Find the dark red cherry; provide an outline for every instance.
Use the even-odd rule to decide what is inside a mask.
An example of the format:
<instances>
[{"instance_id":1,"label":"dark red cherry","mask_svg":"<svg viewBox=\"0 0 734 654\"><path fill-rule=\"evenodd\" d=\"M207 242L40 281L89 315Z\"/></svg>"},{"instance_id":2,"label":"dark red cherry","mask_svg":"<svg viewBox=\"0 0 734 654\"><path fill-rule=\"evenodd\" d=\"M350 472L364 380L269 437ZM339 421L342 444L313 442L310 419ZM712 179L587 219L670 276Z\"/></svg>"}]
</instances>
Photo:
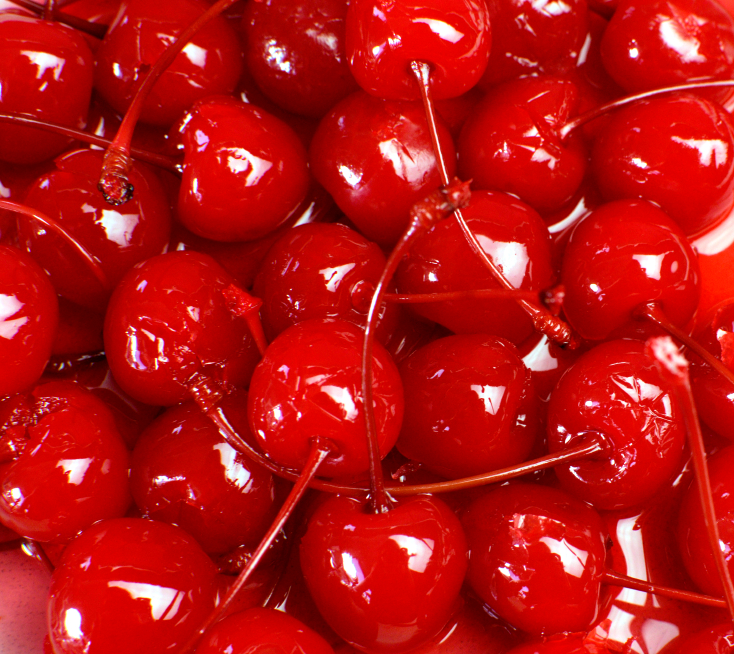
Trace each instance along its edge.
<instances>
[{"instance_id":1,"label":"dark red cherry","mask_svg":"<svg viewBox=\"0 0 734 654\"><path fill-rule=\"evenodd\" d=\"M207 5L197 0L163 0L153 3L142 0L130 0L122 4L103 41L96 54L95 88L121 115L125 112L148 70L177 36L207 9ZM217 16L196 34L156 83L143 106L141 121L158 125L170 126L196 101L208 95L232 92L236 87L243 65L240 45L236 34L223 18Z\"/></svg>"},{"instance_id":2,"label":"dark red cherry","mask_svg":"<svg viewBox=\"0 0 734 654\"><path fill-rule=\"evenodd\" d=\"M269 456L282 465L292 468L302 468L308 457L312 440L317 437L329 439L337 450L321 464L320 473L329 476L344 476L366 472L369 466L361 383L361 352L364 333L359 327L341 320L309 320L289 328L271 343L265 356L256 369L250 385L249 406L251 430ZM403 390L398 372L388 353L376 343L373 358L374 377L373 395L380 451L384 457L393 446L397 438L403 414Z\"/></svg>"},{"instance_id":3,"label":"dark red cherry","mask_svg":"<svg viewBox=\"0 0 734 654\"><path fill-rule=\"evenodd\" d=\"M299 206L308 191L309 176L304 148L295 133L283 122L262 110L229 97L217 97L196 104L181 122L180 133L185 152L183 177L178 198L177 216L186 228L203 237L220 241L243 241L261 238L282 225Z\"/></svg>"},{"instance_id":4,"label":"dark red cherry","mask_svg":"<svg viewBox=\"0 0 734 654\"><path fill-rule=\"evenodd\" d=\"M84 129L92 90L93 56L83 37L70 28L58 23L10 13L2 13L0 20L0 111L7 113L18 113L76 129ZM0 132L0 159L16 163L38 163L63 151L70 142L69 138L25 126L4 123Z\"/></svg>"},{"instance_id":5,"label":"dark red cherry","mask_svg":"<svg viewBox=\"0 0 734 654\"><path fill-rule=\"evenodd\" d=\"M311 518L300 546L301 565L309 589L324 618L339 635L362 651L401 652L419 645L436 634L447 622L454 608L466 569L466 540L457 518L443 502L432 496L418 496L405 501L385 514L366 513L363 501L345 497L333 497L320 506Z\"/></svg>"},{"instance_id":6,"label":"dark red cherry","mask_svg":"<svg viewBox=\"0 0 734 654\"><path fill-rule=\"evenodd\" d=\"M478 238L484 250L498 266L513 287L540 291L552 283L552 272L549 234L540 216L531 208L519 200L503 193L478 191L473 193L470 205L462 210L467 223ZM429 232L416 240L408 257L401 264L396 274L399 293L428 293L499 288L499 285L473 253L456 221L450 218L440 222ZM521 342L532 333L533 326L525 312L512 300L488 300L470 299L411 305L412 310L424 317L436 321L456 333L487 333L505 338L516 344Z\"/></svg>"},{"instance_id":7,"label":"dark red cherry","mask_svg":"<svg viewBox=\"0 0 734 654\"><path fill-rule=\"evenodd\" d=\"M686 430L675 399L653 362L644 354L644 343L634 340L619 340L601 344L584 355L567 370L552 393L548 410L548 447L551 452L557 452L590 436L600 437L606 450L590 459L557 466L555 471L566 489L601 509L619 509L640 504L651 498L673 478L682 466L686 440Z\"/></svg>"},{"instance_id":8,"label":"dark red cherry","mask_svg":"<svg viewBox=\"0 0 734 654\"><path fill-rule=\"evenodd\" d=\"M310 161L313 174L332 196L339 207L366 237L384 246L393 246L407 228L411 206L442 185L423 109L419 104L382 100L358 91L342 101L323 118L311 144ZM453 143L448 129L439 121L438 132L450 178L456 169Z\"/></svg>"},{"instance_id":9,"label":"dark red cherry","mask_svg":"<svg viewBox=\"0 0 734 654\"><path fill-rule=\"evenodd\" d=\"M538 400L533 389L530 372L524 365L515 347L505 340L485 335L458 335L437 340L417 351L401 365L400 371L405 391L405 415L397 447L404 456L447 478L468 477L523 462L527 459L533 447L538 429Z\"/></svg>"},{"instance_id":10,"label":"dark red cherry","mask_svg":"<svg viewBox=\"0 0 734 654\"><path fill-rule=\"evenodd\" d=\"M120 207L110 206L96 188L104 154L98 150L76 150L56 160L57 171L40 176L28 190L25 203L61 225L96 259L108 279L109 288L103 287L87 264L63 238L36 221L19 217L19 238L34 258L47 270L58 293L73 302L103 313L112 289L133 265L164 251L170 236L170 213L163 189L154 172L143 164L134 164L128 175L136 190L133 200Z\"/></svg>"},{"instance_id":11,"label":"dark red cherry","mask_svg":"<svg viewBox=\"0 0 734 654\"><path fill-rule=\"evenodd\" d=\"M256 545L274 516L275 488L271 474L233 449L197 405L192 401L170 408L143 432L133 451L130 475L131 492L139 509L148 517L178 525L192 535L207 553L220 554L228 552L243 544ZM226 397L221 405L226 411L228 421L241 436L247 431L247 394L242 391Z\"/></svg>"},{"instance_id":12,"label":"dark red cherry","mask_svg":"<svg viewBox=\"0 0 734 654\"><path fill-rule=\"evenodd\" d=\"M685 639L680 645L679 649L675 650L675 654L730 654L734 645L734 635L731 622L724 622L699 632Z\"/></svg>"},{"instance_id":13,"label":"dark red cherry","mask_svg":"<svg viewBox=\"0 0 734 654\"><path fill-rule=\"evenodd\" d=\"M81 531L99 520L124 516L131 502L128 479L129 473L129 455L107 406L90 392L74 382L54 382L37 386L24 401L24 409L15 415L13 429L23 429L27 443L17 459L2 471L0 489L0 521L24 536L44 542L68 542Z\"/></svg>"},{"instance_id":14,"label":"dark red cherry","mask_svg":"<svg viewBox=\"0 0 734 654\"><path fill-rule=\"evenodd\" d=\"M462 524L465 530L470 554L470 561L467 579L476 593L499 615L515 627L536 635L549 635L559 632L587 631L595 622L599 613L599 602L606 555L604 525L594 510L562 491L537 485L513 484L488 493L473 502L462 515Z\"/></svg>"},{"instance_id":15,"label":"dark red cherry","mask_svg":"<svg viewBox=\"0 0 734 654\"><path fill-rule=\"evenodd\" d=\"M192 252L172 252L154 257L130 270L120 283L111 298L105 322L104 342L110 369L122 389L132 397L149 404L166 406L176 404L190 397L187 385L192 377L202 374L246 386L259 356L244 319L232 312L227 295L228 290L233 288L233 279L210 257Z\"/></svg>"},{"instance_id":16,"label":"dark red cherry","mask_svg":"<svg viewBox=\"0 0 734 654\"><path fill-rule=\"evenodd\" d=\"M215 607L218 581L216 568L192 537L179 528L161 522L128 518L100 522L88 529L67 548L52 577L48 609L49 633L55 654L137 652L141 654L159 654L175 645L182 646Z\"/></svg>"},{"instance_id":17,"label":"dark red cherry","mask_svg":"<svg viewBox=\"0 0 734 654\"><path fill-rule=\"evenodd\" d=\"M58 303L56 294L47 275L31 257L16 248L2 245L0 249L0 368L4 371L0 375L0 397L26 390L39 379L49 359L58 323Z\"/></svg>"},{"instance_id":18,"label":"dark red cherry","mask_svg":"<svg viewBox=\"0 0 734 654\"><path fill-rule=\"evenodd\" d=\"M458 143L459 169L463 178L472 179L474 188L496 190L514 194L540 212L556 211L571 199L581 184L586 168L586 152L578 137L562 141L558 131L576 110L577 90L573 83L559 78L529 77L509 82L494 89L479 103L463 127Z\"/></svg>"},{"instance_id":19,"label":"dark red cherry","mask_svg":"<svg viewBox=\"0 0 734 654\"><path fill-rule=\"evenodd\" d=\"M301 622L283 612L264 608L253 608L234 614L220 622L211 629L196 649L196 654L256 654L261 651L284 652L292 652L300 654L333 654L333 650L326 640Z\"/></svg>"},{"instance_id":20,"label":"dark red cherry","mask_svg":"<svg viewBox=\"0 0 734 654\"><path fill-rule=\"evenodd\" d=\"M322 116L336 103L358 88L347 63L345 48L345 21L348 3L344 0L267 0L266 2L248 3L243 23L243 29L246 39L246 59L250 73L263 93L275 103L293 113L316 117Z\"/></svg>"},{"instance_id":21,"label":"dark red cherry","mask_svg":"<svg viewBox=\"0 0 734 654\"><path fill-rule=\"evenodd\" d=\"M385 265L385 257L378 246L344 225L318 223L299 226L289 230L272 246L261 266L252 291L263 302L261 316L266 336L271 340L288 327L304 320L318 318L339 318L364 327L370 301ZM383 310L377 333L379 340L384 343L395 329L399 311L396 306L387 304Z\"/></svg>"},{"instance_id":22,"label":"dark red cherry","mask_svg":"<svg viewBox=\"0 0 734 654\"><path fill-rule=\"evenodd\" d=\"M104 315L74 303L62 297L59 297L59 321L52 349L52 355L56 358L60 357L89 354L102 352L104 348L102 335L103 329Z\"/></svg>"},{"instance_id":23,"label":"dark red cherry","mask_svg":"<svg viewBox=\"0 0 734 654\"><path fill-rule=\"evenodd\" d=\"M487 65L491 42L489 14L484 2L479 0L351 0L347 16L346 48L351 70L360 86L372 95L395 100L420 100L419 86L409 64L414 61L429 63L431 68L431 92L435 98L456 97L466 92L478 82Z\"/></svg>"},{"instance_id":24,"label":"dark red cherry","mask_svg":"<svg viewBox=\"0 0 734 654\"><path fill-rule=\"evenodd\" d=\"M605 68L620 86L632 93L704 79L730 79L734 73L734 18L716 2L711 0L646 0L642 2L631 0L619 0L602 41L601 50Z\"/></svg>"},{"instance_id":25,"label":"dark red cherry","mask_svg":"<svg viewBox=\"0 0 734 654\"><path fill-rule=\"evenodd\" d=\"M564 311L569 322L582 337L593 340L605 339L630 323L637 307L649 302L657 302L669 320L678 327L684 327L696 311L700 293L698 261L694 252L682 231L662 210L647 202L636 200L622 200L604 205L579 222L572 233L564 253L562 268L562 282L565 288Z\"/></svg>"},{"instance_id":26,"label":"dark red cherry","mask_svg":"<svg viewBox=\"0 0 734 654\"><path fill-rule=\"evenodd\" d=\"M728 113L714 102L698 97L677 95L654 98L625 107L610 117L593 145L591 165L597 185L606 199L641 198L657 203L689 235L700 233L721 219L732 206L732 190L734 186L734 127Z\"/></svg>"}]
</instances>

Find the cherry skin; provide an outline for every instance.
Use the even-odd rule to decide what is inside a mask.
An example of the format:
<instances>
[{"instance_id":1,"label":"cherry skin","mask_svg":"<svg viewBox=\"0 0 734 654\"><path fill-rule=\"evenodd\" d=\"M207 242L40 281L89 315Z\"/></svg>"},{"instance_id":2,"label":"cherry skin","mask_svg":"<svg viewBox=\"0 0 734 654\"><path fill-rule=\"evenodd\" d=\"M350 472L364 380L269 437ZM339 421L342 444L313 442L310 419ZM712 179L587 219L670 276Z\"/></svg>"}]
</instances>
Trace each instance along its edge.
<instances>
[{"instance_id":1,"label":"cherry skin","mask_svg":"<svg viewBox=\"0 0 734 654\"><path fill-rule=\"evenodd\" d=\"M261 316L266 336L271 340L288 327L304 320L318 318L339 318L364 327L370 300L385 265L385 257L378 246L344 225L315 223L291 228L272 246L261 266L252 292L263 301ZM395 305L384 305L377 333L378 339L384 343L395 329L399 311Z\"/></svg>"},{"instance_id":2,"label":"cherry skin","mask_svg":"<svg viewBox=\"0 0 734 654\"><path fill-rule=\"evenodd\" d=\"M578 333L586 339L601 340L626 327L633 319L633 310L648 302L658 303L666 316L676 326L683 328L696 311L700 294L698 261L694 252L682 231L665 213L650 203L637 200L621 200L606 204L591 213L576 225L564 252L561 276L565 288L564 309L567 319Z\"/></svg>"},{"instance_id":3,"label":"cherry skin","mask_svg":"<svg viewBox=\"0 0 734 654\"><path fill-rule=\"evenodd\" d=\"M84 38L72 29L58 23L4 12L0 17L0 86L4 90L0 96L0 111L6 113L18 113L77 129L84 129L91 96L94 59ZM3 124L0 133L0 159L16 163L38 163L63 151L70 142L68 138L21 125Z\"/></svg>"},{"instance_id":4,"label":"cherry skin","mask_svg":"<svg viewBox=\"0 0 734 654\"><path fill-rule=\"evenodd\" d=\"M298 652L298 654L333 654L333 650L326 640L305 625L283 612L264 608L252 608L230 616L213 627L196 649L196 654L256 654L269 647L274 652Z\"/></svg>"},{"instance_id":5,"label":"cherry skin","mask_svg":"<svg viewBox=\"0 0 734 654\"><path fill-rule=\"evenodd\" d=\"M104 336L105 348L110 368L121 388L133 398L145 403L162 406L176 404L190 397L187 385L194 376L203 374L238 385L246 386L258 359L258 353L244 319L232 312L226 292L234 287L232 278L210 257L192 252L172 252L154 257L130 270L113 293L106 316Z\"/></svg>"},{"instance_id":6,"label":"cherry skin","mask_svg":"<svg viewBox=\"0 0 734 654\"><path fill-rule=\"evenodd\" d=\"M196 0L164 0L152 4L142 0L131 0L121 6L96 54L95 89L121 114L125 113L145 75L162 53L184 29L206 11L207 5ZM224 18L216 17L200 30L158 80L144 103L141 121L155 125L170 126L196 101L208 95L232 92L236 86L243 68L242 54L237 36Z\"/></svg>"},{"instance_id":7,"label":"cherry skin","mask_svg":"<svg viewBox=\"0 0 734 654\"><path fill-rule=\"evenodd\" d=\"M358 88L347 63L345 48L345 22L348 3L343 0L300 0L296 3L284 0L270 0L262 3L248 3L243 22L243 30L246 37L246 59L249 71L264 94L281 107L294 113L315 117L321 117L335 104Z\"/></svg>"},{"instance_id":8,"label":"cherry skin","mask_svg":"<svg viewBox=\"0 0 734 654\"><path fill-rule=\"evenodd\" d=\"M480 240L483 248L515 288L541 290L552 284L550 240L547 228L538 214L519 200L503 193L476 190L468 207L462 210L467 223ZM411 249L410 256L401 263L395 275L399 293L428 293L499 288L499 285L473 253L456 221L450 218L440 222L430 231L417 239ZM470 299L410 306L418 315L435 321L456 333L487 333L507 339L517 345L532 333L534 327L525 312L512 300L484 300Z\"/></svg>"},{"instance_id":9,"label":"cherry skin","mask_svg":"<svg viewBox=\"0 0 734 654\"><path fill-rule=\"evenodd\" d=\"M689 235L698 234L714 224L728 212L732 205L731 197L734 186L734 125L728 113L714 102L688 95L677 95L648 99L621 109L612 116L594 142L591 163L595 179L604 197L609 200L637 197L655 202Z\"/></svg>"},{"instance_id":10,"label":"cherry skin","mask_svg":"<svg viewBox=\"0 0 734 654\"><path fill-rule=\"evenodd\" d=\"M138 519L124 518L100 522L88 529L66 549L52 577L48 609L49 633L54 650L58 654L137 652L141 654L156 654L170 648L172 644L182 645L214 608L219 581L216 568L192 537L177 527L160 522Z\"/></svg>"},{"instance_id":11,"label":"cherry skin","mask_svg":"<svg viewBox=\"0 0 734 654\"><path fill-rule=\"evenodd\" d=\"M548 447L551 452L557 452L591 435L600 436L607 449L593 458L557 466L555 470L565 489L601 509L619 509L643 503L656 494L680 470L686 441L685 427L675 399L655 366L644 353L644 343L632 340L619 340L601 344L583 356L567 370L552 393L548 410Z\"/></svg>"},{"instance_id":12,"label":"cherry skin","mask_svg":"<svg viewBox=\"0 0 734 654\"><path fill-rule=\"evenodd\" d=\"M461 177L473 180L475 188L497 190L516 195L541 213L557 210L570 200L581 184L586 169L586 154L580 140L572 137L568 142L562 142L558 130L576 110L577 90L573 83L557 78L531 77L512 81L493 89L479 104L464 126L458 142L459 166Z\"/></svg>"},{"instance_id":13,"label":"cherry skin","mask_svg":"<svg viewBox=\"0 0 734 654\"><path fill-rule=\"evenodd\" d=\"M734 18L718 4L709 0L678 0L674 3L663 0L649 0L640 3L633 0L620 0L602 39L601 50L604 66L618 84L631 93L705 79L730 79L734 71Z\"/></svg>"},{"instance_id":14,"label":"cherry skin","mask_svg":"<svg viewBox=\"0 0 734 654\"><path fill-rule=\"evenodd\" d=\"M350 66L355 78L362 88L373 95L394 100L420 100L419 87L410 69L411 61L428 62L431 66L431 92L436 99L456 97L471 89L479 80L487 65L491 43L489 13L483 2L475 0L404 0L397 2L388 2L384 0L352 0L349 5L346 23L346 47Z\"/></svg>"},{"instance_id":15,"label":"cherry skin","mask_svg":"<svg viewBox=\"0 0 734 654\"><path fill-rule=\"evenodd\" d=\"M461 517L470 552L470 562L467 578L474 591L500 616L516 627L532 634L539 635L588 630L597 620L606 553L605 544L606 534L601 520L594 510L560 490L529 484L512 484L485 494L471 504Z\"/></svg>"},{"instance_id":16,"label":"cherry skin","mask_svg":"<svg viewBox=\"0 0 734 654\"><path fill-rule=\"evenodd\" d=\"M411 206L442 185L423 110L419 104L381 100L358 91L336 105L322 120L311 144L309 157L314 176L332 196L339 207L366 237L383 246L393 246L407 228ZM455 168L454 145L448 130L440 120L438 126L439 139L446 159L449 177L453 176Z\"/></svg>"},{"instance_id":17,"label":"cherry skin","mask_svg":"<svg viewBox=\"0 0 734 654\"><path fill-rule=\"evenodd\" d=\"M26 390L40 378L49 359L58 323L58 302L56 294L47 275L31 257L16 248L2 245L0 249L0 367L4 371L0 378L0 397Z\"/></svg>"},{"instance_id":18,"label":"cherry skin","mask_svg":"<svg viewBox=\"0 0 734 654\"><path fill-rule=\"evenodd\" d=\"M697 633L689 637L682 642L675 654L729 654L734 646L734 635L731 622L719 624Z\"/></svg>"},{"instance_id":19,"label":"cherry skin","mask_svg":"<svg viewBox=\"0 0 734 654\"><path fill-rule=\"evenodd\" d=\"M312 440L317 437L331 440L337 450L321 464L320 472L327 476L341 476L365 473L369 467L361 388L361 347L364 332L358 327L343 320L307 320L288 329L272 342L252 377L249 396L250 429L269 456L280 464L290 468L301 469L308 458ZM399 433L403 412L403 390L398 371L387 352L376 343L373 358L374 375L373 390L377 429L381 455L385 456L394 445Z\"/></svg>"},{"instance_id":20,"label":"cherry skin","mask_svg":"<svg viewBox=\"0 0 734 654\"><path fill-rule=\"evenodd\" d=\"M74 382L54 382L37 386L24 401L24 408L16 412L12 429L24 431L27 442L19 457L2 471L0 490L0 521L24 536L43 542L67 542L82 530L99 520L124 516L131 502L128 479L129 471L129 455L107 406L90 392Z\"/></svg>"},{"instance_id":21,"label":"cherry skin","mask_svg":"<svg viewBox=\"0 0 734 654\"><path fill-rule=\"evenodd\" d=\"M284 223L297 208L306 195L309 184L306 154L297 136L286 124L262 110L228 97L217 97L195 104L180 123L180 136L185 152L183 177L178 198L177 215L184 226L199 236L219 241L246 241L263 237Z\"/></svg>"},{"instance_id":22,"label":"cherry skin","mask_svg":"<svg viewBox=\"0 0 734 654\"><path fill-rule=\"evenodd\" d=\"M400 371L405 391L405 416L397 446L400 452L409 459L423 463L427 469L448 478L468 477L523 462L529 457L538 429L538 402L532 384L530 371L524 366L514 346L502 339L484 335L458 335L437 340L417 351L401 365Z\"/></svg>"},{"instance_id":23,"label":"cherry skin","mask_svg":"<svg viewBox=\"0 0 734 654\"><path fill-rule=\"evenodd\" d=\"M130 475L131 492L139 509L148 517L178 525L192 535L208 554L224 554L243 544L255 545L265 532L275 513L275 489L272 475L228 445L215 426L194 402L187 402L168 410L143 432L133 452ZM247 431L246 393L242 391L228 396L223 402L228 420L241 436Z\"/></svg>"},{"instance_id":24,"label":"cherry skin","mask_svg":"<svg viewBox=\"0 0 734 654\"><path fill-rule=\"evenodd\" d=\"M457 518L443 502L432 496L417 496L382 514L366 513L363 501L337 495L323 503L312 516L300 547L301 566L310 592L326 621L345 640L361 650L387 652L401 652L416 646L436 634L448 620L454 608L467 566L465 538Z\"/></svg>"}]
</instances>

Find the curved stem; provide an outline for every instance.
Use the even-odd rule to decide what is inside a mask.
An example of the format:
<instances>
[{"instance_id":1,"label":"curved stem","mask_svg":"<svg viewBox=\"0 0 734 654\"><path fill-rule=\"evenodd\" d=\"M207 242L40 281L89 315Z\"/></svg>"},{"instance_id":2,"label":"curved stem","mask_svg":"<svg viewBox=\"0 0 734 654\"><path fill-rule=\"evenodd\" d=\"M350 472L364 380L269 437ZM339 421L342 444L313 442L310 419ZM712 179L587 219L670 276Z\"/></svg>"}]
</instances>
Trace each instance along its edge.
<instances>
[{"instance_id":1,"label":"curved stem","mask_svg":"<svg viewBox=\"0 0 734 654\"><path fill-rule=\"evenodd\" d=\"M726 608L727 604L725 600L689 591L679 590L657 585L646 581L640 580L609 570L604 573L603 580L607 585L616 586L632 589L683 601L719 608Z\"/></svg>"},{"instance_id":2,"label":"curved stem","mask_svg":"<svg viewBox=\"0 0 734 654\"><path fill-rule=\"evenodd\" d=\"M385 293L382 298L387 302L403 304L411 304L441 302L470 299L525 299L531 301L537 301L538 293L532 291L521 289L515 289L511 290L503 289L481 289L479 290L470 290L450 292L419 294L413 294L407 295L403 294Z\"/></svg>"},{"instance_id":3,"label":"curved stem","mask_svg":"<svg viewBox=\"0 0 734 654\"><path fill-rule=\"evenodd\" d=\"M93 23L77 17L65 14L56 10L51 18L55 21L61 23L92 36L100 39L104 38L107 30L107 26ZM45 7L32 0L9 0L14 4L24 8L39 16L43 16L44 20L51 20L45 16Z\"/></svg>"}]
</instances>

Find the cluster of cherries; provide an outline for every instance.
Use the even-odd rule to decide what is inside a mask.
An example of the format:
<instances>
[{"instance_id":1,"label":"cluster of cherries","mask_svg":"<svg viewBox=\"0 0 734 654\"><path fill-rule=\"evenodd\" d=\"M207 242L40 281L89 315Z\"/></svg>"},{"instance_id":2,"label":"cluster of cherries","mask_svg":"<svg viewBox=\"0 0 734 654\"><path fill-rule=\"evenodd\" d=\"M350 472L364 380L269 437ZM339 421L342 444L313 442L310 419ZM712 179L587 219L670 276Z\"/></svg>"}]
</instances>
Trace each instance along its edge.
<instances>
[{"instance_id":1,"label":"cluster of cherries","mask_svg":"<svg viewBox=\"0 0 734 654\"><path fill-rule=\"evenodd\" d=\"M699 243L726 253L721 266L734 269L734 118L734 16L714 0L75 0L15 0L0 10L0 541L22 545L53 571L48 606L47 654L355 654L497 654L716 653L734 650L734 295L726 279L703 275Z\"/></svg>"}]
</instances>

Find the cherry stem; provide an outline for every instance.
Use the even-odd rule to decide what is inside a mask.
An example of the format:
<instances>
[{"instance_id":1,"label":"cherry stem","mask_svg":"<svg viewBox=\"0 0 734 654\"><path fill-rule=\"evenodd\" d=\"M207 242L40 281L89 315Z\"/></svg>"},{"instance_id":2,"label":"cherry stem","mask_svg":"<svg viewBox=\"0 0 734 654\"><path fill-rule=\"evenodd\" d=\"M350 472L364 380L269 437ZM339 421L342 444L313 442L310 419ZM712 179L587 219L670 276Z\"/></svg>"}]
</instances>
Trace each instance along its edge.
<instances>
[{"instance_id":1,"label":"cherry stem","mask_svg":"<svg viewBox=\"0 0 734 654\"><path fill-rule=\"evenodd\" d=\"M228 303L231 311L236 315L244 318L246 322L261 355L264 356L268 345L264 332L260 315L260 309L264 301L251 295L234 284L230 284L223 292Z\"/></svg>"},{"instance_id":2,"label":"cherry stem","mask_svg":"<svg viewBox=\"0 0 734 654\"><path fill-rule=\"evenodd\" d=\"M103 288L105 292L112 292L112 287L105 272L102 268L98 259L93 255L71 234L56 221L36 210L18 203L6 200L0 200L0 209L6 209L28 217L34 220L52 231L72 246L83 259Z\"/></svg>"},{"instance_id":3,"label":"cherry stem","mask_svg":"<svg viewBox=\"0 0 734 654\"><path fill-rule=\"evenodd\" d=\"M689 446L691 450L695 476L707 532L719 575L721 580L730 615L734 621L734 587L724 553L721 547L718 526L715 514L714 501L706 459L705 447L695 404L690 384L689 363L669 336L650 338L646 343L645 349L647 354L655 363L665 380L672 385L681 410L688 435Z\"/></svg>"},{"instance_id":4,"label":"cherry stem","mask_svg":"<svg viewBox=\"0 0 734 654\"><path fill-rule=\"evenodd\" d=\"M49 573L54 573L55 567L42 547L35 541L24 536L21 543L21 547L25 552L28 555L40 562Z\"/></svg>"},{"instance_id":5,"label":"cherry stem","mask_svg":"<svg viewBox=\"0 0 734 654\"><path fill-rule=\"evenodd\" d=\"M622 587L679 600L713 607L726 608L727 604L725 600L689 591L680 590L657 585L646 581L637 579L612 571L606 570L603 576L603 582L608 585Z\"/></svg>"},{"instance_id":6,"label":"cherry stem","mask_svg":"<svg viewBox=\"0 0 734 654\"><path fill-rule=\"evenodd\" d=\"M107 30L107 26L90 22L75 16L68 15L62 12L52 10L51 17L46 16L47 6L42 6L33 0L9 0L14 4L30 11L38 16L42 16L44 20L54 20L92 36L100 39L104 38Z\"/></svg>"},{"instance_id":7,"label":"cherry stem","mask_svg":"<svg viewBox=\"0 0 734 654\"><path fill-rule=\"evenodd\" d=\"M734 372L701 345L697 341L673 324L667 317L658 303L654 302L650 302L639 306L635 310L634 314L636 318L650 320L686 346L722 375L725 379L734 385Z\"/></svg>"},{"instance_id":8,"label":"cherry stem","mask_svg":"<svg viewBox=\"0 0 734 654\"><path fill-rule=\"evenodd\" d=\"M130 149L134 129L142 112L144 102L157 81L195 34L205 25L240 0L219 0L188 26L162 54L148 72L130 104L114 139L106 151L98 187L108 203L115 205L123 204L132 198L134 190L128 179Z\"/></svg>"},{"instance_id":9,"label":"cherry stem","mask_svg":"<svg viewBox=\"0 0 734 654\"><path fill-rule=\"evenodd\" d=\"M557 131L561 140L565 140L571 131L592 121L614 110L644 99L670 93L702 89L717 88L729 88L734 86L734 80L713 80L709 81L695 82L673 86L660 88L620 98L595 108L569 121Z\"/></svg>"},{"instance_id":10,"label":"cherry stem","mask_svg":"<svg viewBox=\"0 0 734 654\"><path fill-rule=\"evenodd\" d=\"M281 508L272 524L234 583L229 589L220 604L182 649L180 654L187 654L192 650L208 628L212 626L231 604L238 593L244 586L296 507L324 460L335 451L333 444L327 439L313 438L309 456L304 468Z\"/></svg>"},{"instance_id":11,"label":"cherry stem","mask_svg":"<svg viewBox=\"0 0 734 654\"><path fill-rule=\"evenodd\" d=\"M390 293L385 293L383 299L387 302L406 304L411 304L441 302L468 299L515 299L520 298L532 301L537 300L538 294L532 291L521 289L515 289L511 290L503 289L483 289L479 290L470 290L450 292L405 295Z\"/></svg>"},{"instance_id":12,"label":"cherry stem","mask_svg":"<svg viewBox=\"0 0 734 654\"><path fill-rule=\"evenodd\" d=\"M430 89L430 64L419 61L412 61L410 66L417 81L427 120L432 143L442 183L445 187L450 183L444 156L438 136L435 108ZM579 346L580 341L573 333L569 325L542 306L524 299L517 299L517 303L531 318L535 329L560 345L574 349ZM490 273L505 290L515 290L499 268L484 250L468 225L461 211L457 208L455 216L468 243Z\"/></svg>"},{"instance_id":13,"label":"cherry stem","mask_svg":"<svg viewBox=\"0 0 734 654\"><path fill-rule=\"evenodd\" d=\"M76 129L21 115L0 113L0 123L4 122L25 125L42 129L49 132L69 137L83 142L87 144L105 148L111 145L111 140L103 137ZM133 158L170 171L180 175L181 171L180 163L176 159L160 154L132 147L130 151Z\"/></svg>"}]
</instances>

